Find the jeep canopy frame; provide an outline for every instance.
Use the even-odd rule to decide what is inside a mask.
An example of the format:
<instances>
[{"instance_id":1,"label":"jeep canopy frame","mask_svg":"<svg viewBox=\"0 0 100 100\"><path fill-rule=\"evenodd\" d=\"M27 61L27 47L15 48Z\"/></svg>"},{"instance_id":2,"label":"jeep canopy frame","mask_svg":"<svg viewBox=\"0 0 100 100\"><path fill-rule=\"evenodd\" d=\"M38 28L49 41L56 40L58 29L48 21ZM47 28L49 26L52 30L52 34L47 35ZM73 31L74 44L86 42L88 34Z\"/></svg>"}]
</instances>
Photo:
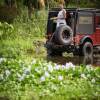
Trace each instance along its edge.
<instances>
[{"instance_id":1,"label":"jeep canopy frame","mask_svg":"<svg viewBox=\"0 0 100 100\"><path fill-rule=\"evenodd\" d=\"M95 9L95 8L80 8L80 9L77 9L77 8L65 8L67 12L67 14L70 14L69 16L71 16L71 18L73 18L74 19L74 25L70 27L72 27L73 30L73 33L74 33L74 37L76 33L76 24L77 24L77 20L78 20L78 13L82 12L81 13L90 13L93 14L93 19L95 19L95 15L96 15L96 13L100 13L100 9ZM51 17L54 17L57 16L58 13L59 11L59 8L52 8L49 10L49 14L48 13L47 32L46 32L46 35L52 34L54 31L55 30L55 25L53 29L53 20L50 20ZM93 25L94 25L94 28L93 28L94 30L93 31L95 31L95 20L93 21L94 22ZM66 19L67 21L68 19ZM68 25L70 26L69 24ZM72 15L71 14L72 14ZM70 22L69 22L70 23Z\"/></svg>"}]
</instances>

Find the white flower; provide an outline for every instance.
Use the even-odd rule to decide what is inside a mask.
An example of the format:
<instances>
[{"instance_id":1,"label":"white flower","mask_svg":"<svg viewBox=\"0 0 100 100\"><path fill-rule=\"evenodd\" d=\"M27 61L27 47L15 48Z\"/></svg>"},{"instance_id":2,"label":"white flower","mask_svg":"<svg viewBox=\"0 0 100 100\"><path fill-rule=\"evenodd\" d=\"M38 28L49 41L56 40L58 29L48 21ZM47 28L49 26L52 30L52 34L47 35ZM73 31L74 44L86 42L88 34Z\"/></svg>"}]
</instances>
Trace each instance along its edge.
<instances>
[{"instance_id":1,"label":"white flower","mask_svg":"<svg viewBox=\"0 0 100 100\"><path fill-rule=\"evenodd\" d=\"M75 66L76 65L74 65L70 62L68 63L66 63L65 67L67 68L65 69L73 68L74 70Z\"/></svg>"},{"instance_id":2,"label":"white flower","mask_svg":"<svg viewBox=\"0 0 100 100\"><path fill-rule=\"evenodd\" d=\"M30 73L31 69L32 68L27 68L24 70L24 74L28 75Z\"/></svg>"},{"instance_id":3,"label":"white flower","mask_svg":"<svg viewBox=\"0 0 100 100\"><path fill-rule=\"evenodd\" d=\"M50 75L46 70L45 75L45 77L50 77Z\"/></svg>"},{"instance_id":4,"label":"white flower","mask_svg":"<svg viewBox=\"0 0 100 100\"><path fill-rule=\"evenodd\" d=\"M12 73L8 70L6 70L5 73L7 77Z\"/></svg>"},{"instance_id":5,"label":"white flower","mask_svg":"<svg viewBox=\"0 0 100 100\"><path fill-rule=\"evenodd\" d=\"M87 79L86 78L85 74L81 74L81 78Z\"/></svg>"},{"instance_id":6,"label":"white flower","mask_svg":"<svg viewBox=\"0 0 100 100\"><path fill-rule=\"evenodd\" d=\"M94 78L90 81L93 83L97 82L96 81Z\"/></svg>"},{"instance_id":7,"label":"white flower","mask_svg":"<svg viewBox=\"0 0 100 100\"><path fill-rule=\"evenodd\" d=\"M36 60L34 58L31 63L31 64L35 64L36 62Z\"/></svg>"},{"instance_id":8,"label":"white flower","mask_svg":"<svg viewBox=\"0 0 100 100\"><path fill-rule=\"evenodd\" d=\"M44 82L45 81L45 77L43 75L40 79L41 82Z\"/></svg>"},{"instance_id":9,"label":"white flower","mask_svg":"<svg viewBox=\"0 0 100 100\"><path fill-rule=\"evenodd\" d=\"M65 69L69 69L69 63L66 63L65 67L67 68Z\"/></svg>"},{"instance_id":10,"label":"white flower","mask_svg":"<svg viewBox=\"0 0 100 100\"><path fill-rule=\"evenodd\" d=\"M53 71L53 69L52 65L48 65L48 71L51 72Z\"/></svg>"},{"instance_id":11,"label":"white flower","mask_svg":"<svg viewBox=\"0 0 100 100\"><path fill-rule=\"evenodd\" d=\"M60 69L60 65L56 65L54 68L55 70L59 70Z\"/></svg>"},{"instance_id":12,"label":"white flower","mask_svg":"<svg viewBox=\"0 0 100 100\"><path fill-rule=\"evenodd\" d=\"M6 61L6 59L4 58L0 58L0 63L3 63L1 62Z\"/></svg>"},{"instance_id":13,"label":"white flower","mask_svg":"<svg viewBox=\"0 0 100 100\"><path fill-rule=\"evenodd\" d=\"M3 74L0 74L0 80L3 80L4 79Z\"/></svg>"},{"instance_id":14,"label":"white flower","mask_svg":"<svg viewBox=\"0 0 100 100\"><path fill-rule=\"evenodd\" d=\"M63 80L63 76L58 76L58 80L61 80L59 81Z\"/></svg>"},{"instance_id":15,"label":"white flower","mask_svg":"<svg viewBox=\"0 0 100 100\"><path fill-rule=\"evenodd\" d=\"M24 80L24 76L23 76L19 78L19 82L20 81Z\"/></svg>"},{"instance_id":16,"label":"white flower","mask_svg":"<svg viewBox=\"0 0 100 100\"><path fill-rule=\"evenodd\" d=\"M18 78L19 81L23 81L24 80L26 75L24 73L22 76Z\"/></svg>"},{"instance_id":17,"label":"white flower","mask_svg":"<svg viewBox=\"0 0 100 100\"><path fill-rule=\"evenodd\" d=\"M3 58L0 58L0 63L2 63L3 62Z\"/></svg>"},{"instance_id":18,"label":"white flower","mask_svg":"<svg viewBox=\"0 0 100 100\"><path fill-rule=\"evenodd\" d=\"M91 65L87 65L86 68L88 71L91 70L93 70L93 66Z\"/></svg>"},{"instance_id":19,"label":"white flower","mask_svg":"<svg viewBox=\"0 0 100 100\"><path fill-rule=\"evenodd\" d=\"M63 68L61 69L65 69L65 65L60 66Z\"/></svg>"},{"instance_id":20,"label":"white flower","mask_svg":"<svg viewBox=\"0 0 100 100\"><path fill-rule=\"evenodd\" d=\"M39 73L39 69L37 68L35 68L35 70L38 74Z\"/></svg>"}]
</instances>

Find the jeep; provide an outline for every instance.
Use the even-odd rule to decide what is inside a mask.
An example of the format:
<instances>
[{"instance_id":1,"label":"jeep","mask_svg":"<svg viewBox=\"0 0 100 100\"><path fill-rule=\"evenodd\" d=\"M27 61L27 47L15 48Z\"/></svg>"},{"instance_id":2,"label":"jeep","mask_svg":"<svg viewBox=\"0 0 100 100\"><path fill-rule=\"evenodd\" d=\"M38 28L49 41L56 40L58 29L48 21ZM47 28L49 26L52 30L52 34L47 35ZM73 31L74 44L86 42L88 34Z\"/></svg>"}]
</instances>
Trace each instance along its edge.
<instances>
[{"instance_id":1,"label":"jeep","mask_svg":"<svg viewBox=\"0 0 100 100\"><path fill-rule=\"evenodd\" d=\"M57 17L59 10L58 8L53 8L49 10L48 17L47 28L46 37L46 41L45 46L47 50L47 54L52 56L56 55L60 55L61 56L63 52L71 53L72 51L73 55L86 56L92 56L96 47L97 49L100 45L100 9L90 8L83 8L79 9L75 8L66 8L66 14L67 18L66 19L67 25L62 25L57 28L56 27L56 22L53 20L50 19L53 17Z\"/></svg>"}]
</instances>

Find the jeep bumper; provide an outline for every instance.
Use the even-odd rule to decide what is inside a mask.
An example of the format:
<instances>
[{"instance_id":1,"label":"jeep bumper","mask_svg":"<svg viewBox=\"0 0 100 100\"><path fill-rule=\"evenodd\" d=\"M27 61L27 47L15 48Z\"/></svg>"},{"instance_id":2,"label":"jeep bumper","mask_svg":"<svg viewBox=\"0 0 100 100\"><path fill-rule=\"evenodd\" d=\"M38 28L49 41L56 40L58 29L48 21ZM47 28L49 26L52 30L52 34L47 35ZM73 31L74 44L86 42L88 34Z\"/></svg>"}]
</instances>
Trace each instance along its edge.
<instances>
[{"instance_id":1,"label":"jeep bumper","mask_svg":"<svg viewBox=\"0 0 100 100\"><path fill-rule=\"evenodd\" d=\"M74 45L58 45L51 42L47 42L45 45L46 48L48 49L52 49L57 51L68 52L68 53L73 52L75 48Z\"/></svg>"}]
</instances>

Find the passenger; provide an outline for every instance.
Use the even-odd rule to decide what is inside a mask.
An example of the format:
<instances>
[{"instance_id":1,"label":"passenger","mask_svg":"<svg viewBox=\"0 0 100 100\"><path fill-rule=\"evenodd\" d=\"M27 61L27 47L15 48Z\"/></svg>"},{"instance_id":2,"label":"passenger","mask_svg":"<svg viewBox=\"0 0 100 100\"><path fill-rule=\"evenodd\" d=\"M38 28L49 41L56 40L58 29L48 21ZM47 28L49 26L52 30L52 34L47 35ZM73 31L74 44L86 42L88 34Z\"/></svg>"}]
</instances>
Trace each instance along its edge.
<instances>
[{"instance_id":1,"label":"passenger","mask_svg":"<svg viewBox=\"0 0 100 100\"><path fill-rule=\"evenodd\" d=\"M63 6L63 4L61 4L59 5L60 9L60 10L57 16L58 17L54 17L50 19L52 20L56 20L57 26L55 27L59 27L61 25L66 25L66 11Z\"/></svg>"},{"instance_id":2,"label":"passenger","mask_svg":"<svg viewBox=\"0 0 100 100\"><path fill-rule=\"evenodd\" d=\"M66 25L66 11L63 6L63 4L60 4L59 8L60 6L60 10L57 17L57 27L59 27L61 25Z\"/></svg>"}]
</instances>

